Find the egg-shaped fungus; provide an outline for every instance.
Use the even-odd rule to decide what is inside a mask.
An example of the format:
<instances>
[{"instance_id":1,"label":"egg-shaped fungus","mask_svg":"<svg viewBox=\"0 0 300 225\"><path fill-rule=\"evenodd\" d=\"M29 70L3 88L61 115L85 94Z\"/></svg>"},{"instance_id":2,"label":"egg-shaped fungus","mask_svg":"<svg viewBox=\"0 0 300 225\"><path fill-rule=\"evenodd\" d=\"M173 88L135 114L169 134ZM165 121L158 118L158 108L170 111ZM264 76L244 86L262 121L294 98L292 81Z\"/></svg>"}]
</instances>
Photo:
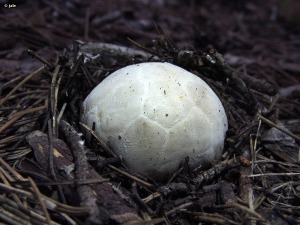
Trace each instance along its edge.
<instances>
[{"instance_id":1,"label":"egg-shaped fungus","mask_svg":"<svg viewBox=\"0 0 300 225\"><path fill-rule=\"evenodd\" d=\"M193 168L201 166L205 168L215 159L219 159L222 153L225 135L228 125L226 114L221 102L211 88L201 79L197 76L177 66L167 63L150 62L131 65L118 70L111 74L92 90L83 103L83 112L81 120L91 128L95 122L95 131L112 149L116 154L120 156L125 164L134 171L161 181L166 179L174 173L185 158L189 156L189 165Z\"/></svg>"}]
</instances>

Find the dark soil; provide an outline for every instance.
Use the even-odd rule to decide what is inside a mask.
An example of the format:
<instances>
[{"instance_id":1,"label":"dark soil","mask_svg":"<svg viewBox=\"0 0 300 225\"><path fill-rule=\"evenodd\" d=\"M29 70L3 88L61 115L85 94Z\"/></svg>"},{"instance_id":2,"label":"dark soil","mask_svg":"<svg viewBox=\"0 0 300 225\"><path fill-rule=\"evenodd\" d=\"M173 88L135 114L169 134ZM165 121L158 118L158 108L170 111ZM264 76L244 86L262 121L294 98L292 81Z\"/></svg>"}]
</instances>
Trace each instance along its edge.
<instances>
[{"instance_id":1,"label":"dark soil","mask_svg":"<svg viewBox=\"0 0 300 225\"><path fill-rule=\"evenodd\" d=\"M127 1L123 0L97 1L50 1L44 0L32 2L18 1L10 2L0 0L0 223L11 224L205 224L300 224L300 152L300 4L297 0L237 1L193 1L157 0ZM187 159L168 182L159 183L127 169L102 140L94 138L82 145L80 133L87 131L79 122L81 103L90 91L110 73L123 66L146 61L167 61L182 67L196 74L206 81L220 97L228 115L229 125L222 160L212 163L212 167L205 171L190 171ZM97 49L91 49L91 42L98 42Z\"/></svg>"}]
</instances>

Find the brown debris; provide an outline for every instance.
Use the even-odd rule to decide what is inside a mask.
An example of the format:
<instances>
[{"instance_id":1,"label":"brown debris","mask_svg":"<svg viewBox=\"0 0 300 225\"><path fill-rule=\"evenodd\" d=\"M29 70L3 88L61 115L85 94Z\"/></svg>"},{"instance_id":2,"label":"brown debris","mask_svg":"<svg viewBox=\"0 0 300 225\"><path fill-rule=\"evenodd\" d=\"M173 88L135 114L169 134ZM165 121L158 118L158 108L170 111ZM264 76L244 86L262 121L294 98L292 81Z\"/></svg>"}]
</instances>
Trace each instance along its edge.
<instances>
[{"instance_id":1,"label":"brown debris","mask_svg":"<svg viewBox=\"0 0 300 225\"><path fill-rule=\"evenodd\" d=\"M300 111L299 92L300 31L298 11L299 3L295 0L240 1L230 2L157 0L129 1L42 1L31 3L16 1L15 8L0 7L0 46L0 223L17 224L79 224L250 224L299 224L300 168L299 163ZM166 61L180 66L194 73L206 81L221 99L228 116L229 124L222 161L213 162L210 169L190 171L187 159L166 184L156 182L129 170L102 140L92 136L84 144L80 132L94 132L85 128L79 121L81 103L94 86L115 70L127 65L147 61Z\"/></svg>"},{"instance_id":2,"label":"brown debris","mask_svg":"<svg viewBox=\"0 0 300 225\"><path fill-rule=\"evenodd\" d=\"M64 133L67 137L67 141L70 145L72 152L62 140L56 139L53 140L54 153L54 166L57 177L60 181L67 180L74 181L74 184L78 184L76 188L78 193L76 194L81 206L88 207L90 211L89 223L108 223L108 220L114 218L114 220L120 216L126 214L126 218L122 216L122 223L128 222L139 221L141 220L137 214L124 203L123 199L114 192L110 184L102 182L103 178L87 164L81 138L67 122L62 121L61 126ZM49 146L48 136L39 131L35 131L26 137L33 150L36 158L45 172L49 171L49 156L48 152ZM67 196L67 200L76 204L76 200L72 188L66 187L63 192ZM96 184L90 184L80 185L80 182L85 180L97 180L100 182ZM102 207L97 208L97 204ZM75 166L73 163L75 160Z\"/></svg>"}]
</instances>

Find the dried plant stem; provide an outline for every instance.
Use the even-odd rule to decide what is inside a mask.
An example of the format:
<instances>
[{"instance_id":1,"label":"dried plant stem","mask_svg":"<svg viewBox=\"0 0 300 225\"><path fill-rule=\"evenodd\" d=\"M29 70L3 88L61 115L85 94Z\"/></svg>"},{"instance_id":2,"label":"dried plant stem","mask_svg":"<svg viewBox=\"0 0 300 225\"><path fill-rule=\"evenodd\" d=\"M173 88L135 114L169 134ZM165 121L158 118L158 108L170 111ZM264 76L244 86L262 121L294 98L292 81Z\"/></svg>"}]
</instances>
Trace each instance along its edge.
<instances>
[{"instance_id":1,"label":"dried plant stem","mask_svg":"<svg viewBox=\"0 0 300 225\"><path fill-rule=\"evenodd\" d=\"M75 166L76 168L75 173L75 177L78 179L86 180L88 176L89 172L89 165L85 153L83 142L80 137L80 136L72 126L67 122L61 119L60 127L67 139L68 143L73 151L75 159ZM86 206L91 208L89 218L90 222L93 221L102 221L103 217L97 205L97 199L95 195L91 186L87 185L78 185L77 189L80 196L81 201L81 205Z\"/></svg>"},{"instance_id":2,"label":"dried plant stem","mask_svg":"<svg viewBox=\"0 0 300 225\"><path fill-rule=\"evenodd\" d=\"M100 183L109 182L109 179L91 179L81 180L75 179L73 180L60 180L44 182L35 182L37 185L42 186L48 186L65 185L83 185L96 184ZM20 184L24 186L28 186L28 182L24 181L26 182L10 182L13 184ZM1 172L0 175L1 177Z\"/></svg>"},{"instance_id":3,"label":"dried plant stem","mask_svg":"<svg viewBox=\"0 0 300 225\"><path fill-rule=\"evenodd\" d=\"M33 180L29 177L29 183L30 183L33 190L39 202L43 212L46 218L47 223L50 225L51 223L51 219L49 214L45 205L44 199L43 199L41 194L37 186Z\"/></svg>"},{"instance_id":4,"label":"dried plant stem","mask_svg":"<svg viewBox=\"0 0 300 225\"><path fill-rule=\"evenodd\" d=\"M249 208L239 204L235 203L228 205L233 207L236 208L237 208L247 213L248 213L256 218L261 219L259 220L265 221L265 220L260 214Z\"/></svg>"},{"instance_id":5,"label":"dried plant stem","mask_svg":"<svg viewBox=\"0 0 300 225\"><path fill-rule=\"evenodd\" d=\"M0 178L4 184L8 185L9 187L10 185L10 184L6 177L7 175L7 173L5 177L4 173L6 173L6 171L0 167ZM21 200L19 198L16 194L12 194L12 196L15 202L19 204L21 204Z\"/></svg>"},{"instance_id":6,"label":"dried plant stem","mask_svg":"<svg viewBox=\"0 0 300 225\"><path fill-rule=\"evenodd\" d=\"M43 58L36 53L30 49L28 49L27 52L29 55L37 59L41 62L49 67L53 67L53 65L48 61Z\"/></svg>"},{"instance_id":7,"label":"dried plant stem","mask_svg":"<svg viewBox=\"0 0 300 225\"><path fill-rule=\"evenodd\" d=\"M155 219L144 220L140 222L129 223L125 223L125 224L140 225L147 225L162 224L160 223L165 222L165 218L153 218Z\"/></svg>"},{"instance_id":8,"label":"dried plant stem","mask_svg":"<svg viewBox=\"0 0 300 225\"><path fill-rule=\"evenodd\" d=\"M54 200L43 195L42 196L42 197L45 201L45 203L48 209L54 210L58 212L64 213L68 213L70 215L87 215L90 210L90 208L86 207L75 207L63 204ZM30 199L31 200L35 201L36 200L35 195L30 192L17 188L5 185L5 184L0 183L0 190L4 191L6 193L14 193Z\"/></svg>"},{"instance_id":9,"label":"dried plant stem","mask_svg":"<svg viewBox=\"0 0 300 225\"><path fill-rule=\"evenodd\" d=\"M51 119L48 119L48 132L49 150L49 156L48 161L50 173L52 177L56 182L57 178L55 171L54 164L54 145L53 140L54 142L53 135L53 119L51 124ZM66 200L61 186L59 185L57 186L58 190L58 193L60 198L63 203L66 203Z\"/></svg>"},{"instance_id":10,"label":"dried plant stem","mask_svg":"<svg viewBox=\"0 0 300 225\"><path fill-rule=\"evenodd\" d=\"M269 176L299 176L300 174L300 173L266 173L264 174L256 174L248 175L248 177L254 177Z\"/></svg>"},{"instance_id":11,"label":"dried plant stem","mask_svg":"<svg viewBox=\"0 0 300 225\"><path fill-rule=\"evenodd\" d=\"M0 157L0 163L2 166L4 168L17 178L17 179L21 181L25 181L28 180L24 178L17 172L7 163Z\"/></svg>"},{"instance_id":12,"label":"dried plant stem","mask_svg":"<svg viewBox=\"0 0 300 225\"><path fill-rule=\"evenodd\" d=\"M195 218L201 222L216 224L231 224L240 225L240 223L236 222L218 214L214 213L195 212L186 211L182 210L183 213L194 216Z\"/></svg>"},{"instance_id":13,"label":"dried plant stem","mask_svg":"<svg viewBox=\"0 0 300 225\"><path fill-rule=\"evenodd\" d=\"M95 137L98 141L101 147L102 148L111 155L116 158L119 158L108 146L103 140L102 138L99 138L97 134L90 128L85 124L80 122L81 127L82 126Z\"/></svg>"},{"instance_id":14,"label":"dried plant stem","mask_svg":"<svg viewBox=\"0 0 300 225\"><path fill-rule=\"evenodd\" d=\"M154 186L149 183L134 176L130 175L130 174L115 167L111 165L108 165L108 167L114 170L123 175L124 175L138 183L145 186L145 187L150 188Z\"/></svg>"},{"instance_id":15,"label":"dried plant stem","mask_svg":"<svg viewBox=\"0 0 300 225\"><path fill-rule=\"evenodd\" d=\"M39 107L33 108L25 110L21 112L15 113L10 120L3 125L0 129L0 133L7 129L10 126L20 118L25 115L29 113L35 112L47 108L47 106L41 106Z\"/></svg>"},{"instance_id":16,"label":"dried plant stem","mask_svg":"<svg viewBox=\"0 0 300 225\"><path fill-rule=\"evenodd\" d=\"M227 159L223 161L209 169L198 174L193 180L196 189L199 189L203 183L211 181L214 179L215 179L223 173L228 170L239 165L239 163L235 162L236 161L232 159L230 160L227 160Z\"/></svg>"},{"instance_id":17,"label":"dried plant stem","mask_svg":"<svg viewBox=\"0 0 300 225\"><path fill-rule=\"evenodd\" d=\"M58 98L57 100L58 92L58 84L57 80L61 80L59 79L58 78L59 71L60 69L60 65L57 65L53 73L51 84L51 100L50 98L51 112L52 128L53 136L56 137L57 137L57 116L56 114L57 110L57 106Z\"/></svg>"},{"instance_id":18,"label":"dried plant stem","mask_svg":"<svg viewBox=\"0 0 300 225\"><path fill-rule=\"evenodd\" d=\"M17 225L24 225L28 223L25 223L23 219L15 216L14 214L10 213L5 210L2 210L0 216L1 221L4 221L8 223L6 224Z\"/></svg>"},{"instance_id":19,"label":"dried plant stem","mask_svg":"<svg viewBox=\"0 0 300 225\"><path fill-rule=\"evenodd\" d=\"M181 210L183 210L193 205L195 203L191 202L186 202L188 203L184 203L176 207L175 207L169 211L165 213L167 217L168 216L172 214Z\"/></svg>"},{"instance_id":20,"label":"dried plant stem","mask_svg":"<svg viewBox=\"0 0 300 225\"><path fill-rule=\"evenodd\" d=\"M158 56L157 52L154 51L148 48L147 48L133 40L129 38L127 38L128 40L134 44L139 48L145 51L146 52L150 53L150 54Z\"/></svg>"},{"instance_id":21,"label":"dried plant stem","mask_svg":"<svg viewBox=\"0 0 300 225\"><path fill-rule=\"evenodd\" d=\"M197 216L195 217L198 221L206 223L218 224L223 225L221 224L226 224L226 220L222 218L216 218L216 217L212 215L213 216Z\"/></svg>"},{"instance_id":22,"label":"dried plant stem","mask_svg":"<svg viewBox=\"0 0 300 225\"><path fill-rule=\"evenodd\" d=\"M39 214L27 207L22 204L18 203L17 203L13 201L8 198L6 198L2 196L0 196L0 203L3 205L10 205L8 206L15 208L13 209L18 209L20 212L25 214L32 219L32 217L34 221L35 219L37 223L35 224L39 224L38 222L44 223L46 222L46 218L43 216ZM53 225L57 225L59 224L51 220L51 224ZM27 225L28 224L27 222L29 218L27 219L26 220Z\"/></svg>"},{"instance_id":23,"label":"dried plant stem","mask_svg":"<svg viewBox=\"0 0 300 225\"><path fill-rule=\"evenodd\" d=\"M156 198L160 197L162 195L158 192L155 192L151 194L145 198L143 198L143 201L146 203L151 201Z\"/></svg>"},{"instance_id":24,"label":"dried plant stem","mask_svg":"<svg viewBox=\"0 0 300 225\"><path fill-rule=\"evenodd\" d=\"M19 88L28 81L36 75L40 73L46 69L46 66L44 65L38 69L31 74L29 75L24 79L17 85L16 86L15 88L2 99L1 98L0 105L3 105L9 97L15 93L18 88Z\"/></svg>"},{"instance_id":25,"label":"dried plant stem","mask_svg":"<svg viewBox=\"0 0 300 225\"><path fill-rule=\"evenodd\" d=\"M299 137L291 132L276 124L266 118L259 114L258 115L259 119L260 119L264 122L273 127L274 127L279 130L294 138L298 141L300 141L300 137Z\"/></svg>"},{"instance_id":26,"label":"dried plant stem","mask_svg":"<svg viewBox=\"0 0 300 225\"><path fill-rule=\"evenodd\" d=\"M56 180L56 176L54 168L53 156L54 152L53 139L53 134L51 121L52 120L48 119L48 134L49 140L48 138L49 144L49 167L50 173L53 179Z\"/></svg>"},{"instance_id":27,"label":"dried plant stem","mask_svg":"<svg viewBox=\"0 0 300 225\"><path fill-rule=\"evenodd\" d=\"M79 47L79 54L84 53L93 54L108 55L120 57L128 57L132 58L138 55L144 57L144 58L148 58L152 57L152 55L144 52L145 51L137 50L135 49L117 45L105 43L85 43Z\"/></svg>"},{"instance_id":28,"label":"dried plant stem","mask_svg":"<svg viewBox=\"0 0 300 225\"><path fill-rule=\"evenodd\" d=\"M67 105L67 103L64 103L61 109L57 118L57 123L59 124L63 115Z\"/></svg>"}]
</instances>

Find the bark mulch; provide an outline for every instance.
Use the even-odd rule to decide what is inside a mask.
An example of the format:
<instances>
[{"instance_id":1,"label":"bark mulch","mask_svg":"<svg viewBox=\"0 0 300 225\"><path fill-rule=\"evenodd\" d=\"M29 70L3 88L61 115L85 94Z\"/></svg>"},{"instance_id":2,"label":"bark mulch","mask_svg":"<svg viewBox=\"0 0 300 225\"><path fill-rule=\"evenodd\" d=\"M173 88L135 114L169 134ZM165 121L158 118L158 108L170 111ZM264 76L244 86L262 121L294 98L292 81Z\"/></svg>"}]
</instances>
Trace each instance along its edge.
<instances>
[{"instance_id":1,"label":"bark mulch","mask_svg":"<svg viewBox=\"0 0 300 225\"><path fill-rule=\"evenodd\" d=\"M21 1L1 1L0 16L0 152L0 222L7 224L201 224L300 224L300 147L300 4L297 0L240 1L217 2L207 1L144 0L140 1L54 1L40 0L32 3ZM228 116L229 128L226 135L224 152L221 160L214 162L208 170L190 170L187 161L166 183L159 183L123 167L121 161L101 139L93 138L88 144L82 134L86 129L80 122L81 104L90 91L109 74L124 66L146 61L161 61L173 63L194 73L207 82L221 98Z\"/></svg>"}]
</instances>

